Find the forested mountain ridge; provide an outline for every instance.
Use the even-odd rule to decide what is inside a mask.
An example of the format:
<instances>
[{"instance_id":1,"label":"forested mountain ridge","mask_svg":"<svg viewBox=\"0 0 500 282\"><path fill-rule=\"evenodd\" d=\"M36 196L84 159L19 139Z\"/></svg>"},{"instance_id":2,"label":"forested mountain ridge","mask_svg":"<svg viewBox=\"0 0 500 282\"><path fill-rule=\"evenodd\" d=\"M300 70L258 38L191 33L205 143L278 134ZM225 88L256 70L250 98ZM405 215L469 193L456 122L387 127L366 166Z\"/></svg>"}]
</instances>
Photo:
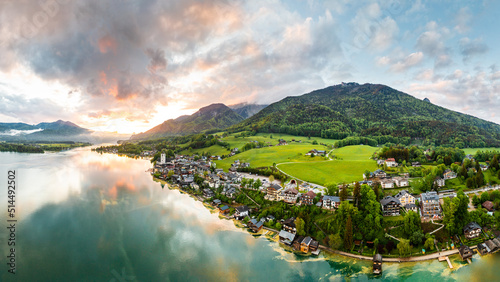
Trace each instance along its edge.
<instances>
[{"instance_id":1,"label":"forested mountain ridge","mask_svg":"<svg viewBox=\"0 0 500 282\"><path fill-rule=\"evenodd\" d=\"M252 130L257 132L284 133L295 135L310 136L339 139L349 136L360 136L373 137L390 135L397 138L418 139L437 145L447 145L465 147L500 146L500 125L471 116L453 111L416 98L412 96L384 85L348 83L329 87L299 96L288 97L268 106L252 117L228 129L230 131Z\"/></svg>"},{"instance_id":2,"label":"forested mountain ridge","mask_svg":"<svg viewBox=\"0 0 500 282\"><path fill-rule=\"evenodd\" d=\"M170 119L155 127L143 133L136 134L131 137L131 140L160 138L169 136L184 135L202 132L206 130L210 130L223 129L235 124L243 120L243 118L228 107L223 104L211 104L211 105L201 108L195 113L189 116L182 116L176 119Z\"/></svg>"}]
</instances>

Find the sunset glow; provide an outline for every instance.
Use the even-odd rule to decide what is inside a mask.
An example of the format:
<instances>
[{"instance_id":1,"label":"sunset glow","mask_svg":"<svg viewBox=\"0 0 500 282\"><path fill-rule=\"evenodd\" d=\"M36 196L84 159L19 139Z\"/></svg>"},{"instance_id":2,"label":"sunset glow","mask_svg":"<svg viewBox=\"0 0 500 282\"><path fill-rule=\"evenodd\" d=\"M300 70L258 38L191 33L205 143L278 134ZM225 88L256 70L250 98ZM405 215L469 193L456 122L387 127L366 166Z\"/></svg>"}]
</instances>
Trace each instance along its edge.
<instances>
[{"instance_id":1,"label":"sunset glow","mask_svg":"<svg viewBox=\"0 0 500 282\"><path fill-rule=\"evenodd\" d=\"M194 112L201 107L214 103L234 104L242 102L269 104L288 96L300 95L313 90L348 81L385 84L421 99L428 97L434 104L499 123L500 117L494 113L500 105L500 70L497 64L500 57L499 38L491 26L498 26L496 12L500 4L495 2L473 2L466 5L419 1L390 3L383 1L356 3L344 1L212 1L204 2L190 1L145 1L135 4L119 1L83 3L71 1L52 1L49 6L29 1L2 1L2 24L0 30L0 100L0 121L35 123L43 121L69 120L85 128L123 133L143 132L168 119Z\"/></svg>"}]
</instances>

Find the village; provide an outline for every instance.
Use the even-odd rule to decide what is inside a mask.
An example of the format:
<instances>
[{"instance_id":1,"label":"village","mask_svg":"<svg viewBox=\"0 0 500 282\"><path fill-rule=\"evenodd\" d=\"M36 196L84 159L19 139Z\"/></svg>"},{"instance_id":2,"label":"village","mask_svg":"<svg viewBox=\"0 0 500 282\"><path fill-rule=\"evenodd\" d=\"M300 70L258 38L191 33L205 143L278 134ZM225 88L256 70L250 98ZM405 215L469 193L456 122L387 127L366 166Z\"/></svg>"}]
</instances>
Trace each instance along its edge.
<instances>
[{"instance_id":1,"label":"village","mask_svg":"<svg viewBox=\"0 0 500 282\"><path fill-rule=\"evenodd\" d=\"M394 218L412 213L417 214L422 223L434 224L438 227L429 234L438 233L445 225L433 221L442 222L444 203L458 196L454 190L429 191L419 194L409 193L410 179L409 173L387 173L384 169L397 168L399 164L392 158L375 160L380 169L362 175L357 183L339 185L336 195L329 195L324 187L293 179L285 182L277 181L273 175L266 177L246 172L251 164L246 162L234 161L227 172L220 168L216 168L215 160L220 160L219 156L208 156L197 157L182 155L168 157L163 152L151 171L155 178L168 182L172 186L194 195L200 200L216 209L222 217L240 221L250 232L257 233L263 230L274 235L282 246L288 250L306 254L318 255L321 249L357 258L373 260L374 274L381 273L381 262L396 262L438 258L441 262L447 260L451 269L453 267L446 256L459 254L462 259L469 262L476 251L483 255L500 250L500 236L496 237L491 229L486 231L476 222L472 221L461 227L462 231L460 236L451 237L445 246L430 236L422 239L432 239L426 241L427 250L422 249L416 257L413 252L410 257L389 255L384 257L377 252L377 244L372 241L353 240L351 252L343 252L332 248L332 244L325 246L325 238L316 238L304 231L304 221L297 216L283 217L268 212L271 208L263 209L263 203L282 202L285 210L299 207L320 210L326 214L335 213L344 201L349 203L357 202L356 192L348 193L347 187L361 185L375 189L390 190L396 187L400 188L395 195L380 196L379 207L385 220L389 221ZM454 171L447 169L441 175L434 178L433 183L437 187L445 186L445 181L458 177ZM477 195L500 190L500 185L490 185L479 189L468 191L464 194ZM494 206L493 201L485 200L480 203L478 208L484 208L489 216L493 218ZM324 155L328 152L314 149L306 153L310 155ZM362 251L364 247L373 249L373 256L368 256ZM410 241L390 235L388 231L385 235L397 241ZM467 209L472 210L477 209L469 201L467 196ZM413 162L411 167L421 167L420 162ZM280 214L297 214L297 212L280 212ZM487 166L481 165L480 170L487 170ZM360 252L356 255L354 250L359 247ZM318 224L312 223L322 231ZM389 229L399 227L392 225ZM302 210L299 214L304 217Z\"/></svg>"}]
</instances>

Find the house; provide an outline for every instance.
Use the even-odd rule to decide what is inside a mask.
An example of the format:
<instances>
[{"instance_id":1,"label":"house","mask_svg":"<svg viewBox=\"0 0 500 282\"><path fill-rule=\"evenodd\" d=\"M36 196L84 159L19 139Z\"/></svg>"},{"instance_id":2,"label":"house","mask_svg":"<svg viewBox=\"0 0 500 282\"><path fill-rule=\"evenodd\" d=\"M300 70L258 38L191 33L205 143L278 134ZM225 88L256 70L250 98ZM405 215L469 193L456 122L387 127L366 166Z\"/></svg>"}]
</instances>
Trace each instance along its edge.
<instances>
[{"instance_id":1,"label":"house","mask_svg":"<svg viewBox=\"0 0 500 282\"><path fill-rule=\"evenodd\" d=\"M255 219L251 219L248 223L248 227L255 233L261 230L263 226L263 222L262 221L258 221Z\"/></svg>"},{"instance_id":2,"label":"house","mask_svg":"<svg viewBox=\"0 0 500 282\"><path fill-rule=\"evenodd\" d=\"M382 159L378 160L377 161L377 165L383 165L385 161L386 160L380 160Z\"/></svg>"},{"instance_id":3,"label":"house","mask_svg":"<svg viewBox=\"0 0 500 282\"><path fill-rule=\"evenodd\" d=\"M311 252L315 252L317 251L319 246L319 242L313 239L310 244L309 247L309 251Z\"/></svg>"},{"instance_id":4,"label":"house","mask_svg":"<svg viewBox=\"0 0 500 282\"><path fill-rule=\"evenodd\" d=\"M482 207L491 212L492 211L494 210L494 206L493 202L489 201L485 201L482 205Z\"/></svg>"},{"instance_id":5,"label":"house","mask_svg":"<svg viewBox=\"0 0 500 282\"><path fill-rule=\"evenodd\" d=\"M341 202L339 197L333 196L329 196L327 195L322 197L322 206L323 208L331 210L336 209L339 207Z\"/></svg>"},{"instance_id":6,"label":"house","mask_svg":"<svg viewBox=\"0 0 500 282\"><path fill-rule=\"evenodd\" d=\"M203 196L206 198L211 198L215 196L215 194L211 189L207 188L203 190Z\"/></svg>"},{"instance_id":7,"label":"house","mask_svg":"<svg viewBox=\"0 0 500 282\"><path fill-rule=\"evenodd\" d=\"M390 189L394 188L394 182L390 179L385 179L380 182L381 183L381 187L384 189Z\"/></svg>"},{"instance_id":8,"label":"house","mask_svg":"<svg viewBox=\"0 0 500 282\"><path fill-rule=\"evenodd\" d=\"M221 204L221 200L218 199L214 199L211 204L213 206L217 206Z\"/></svg>"},{"instance_id":9,"label":"house","mask_svg":"<svg viewBox=\"0 0 500 282\"><path fill-rule=\"evenodd\" d=\"M276 184L271 184L266 190L266 196L267 200L273 201L277 201L278 199L279 191L281 190L281 186L280 186Z\"/></svg>"},{"instance_id":10,"label":"house","mask_svg":"<svg viewBox=\"0 0 500 282\"><path fill-rule=\"evenodd\" d=\"M408 187L409 185L409 183L408 178L402 177L394 177L393 180L395 184L399 187Z\"/></svg>"},{"instance_id":11,"label":"house","mask_svg":"<svg viewBox=\"0 0 500 282\"><path fill-rule=\"evenodd\" d=\"M304 239L304 236L299 236L301 235L297 236L296 236L292 244L293 244L294 249L298 251L300 251L301 247L301 244Z\"/></svg>"},{"instance_id":12,"label":"house","mask_svg":"<svg viewBox=\"0 0 500 282\"><path fill-rule=\"evenodd\" d=\"M235 218L241 219L247 216L249 216L249 210L248 206L245 205L241 206L235 207Z\"/></svg>"},{"instance_id":13,"label":"house","mask_svg":"<svg viewBox=\"0 0 500 282\"><path fill-rule=\"evenodd\" d=\"M296 181L295 179L291 179L289 183L285 185L285 189L287 189L292 188L297 189L297 185L298 186Z\"/></svg>"},{"instance_id":14,"label":"house","mask_svg":"<svg viewBox=\"0 0 500 282\"><path fill-rule=\"evenodd\" d=\"M438 186L436 187L441 187L445 186L445 179L444 179L440 177L436 177L435 181L434 179L434 184Z\"/></svg>"},{"instance_id":15,"label":"house","mask_svg":"<svg viewBox=\"0 0 500 282\"><path fill-rule=\"evenodd\" d=\"M421 167L421 163L419 162L412 162L412 167Z\"/></svg>"},{"instance_id":16,"label":"house","mask_svg":"<svg viewBox=\"0 0 500 282\"><path fill-rule=\"evenodd\" d=\"M295 234L288 232L285 230L281 230L279 234L279 242L289 246L292 245L293 242L295 237Z\"/></svg>"},{"instance_id":17,"label":"house","mask_svg":"<svg viewBox=\"0 0 500 282\"><path fill-rule=\"evenodd\" d=\"M295 219L296 218L293 217L289 218L282 223L282 229L286 231L291 233L296 234L296 230Z\"/></svg>"},{"instance_id":18,"label":"house","mask_svg":"<svg viewBox=\"0 0 500 282\"><path fill-rule=\"evenodd\" d=\"M230 209L227 205L225 205L219 208L219 212L223 214L229 213Z\"/></svg>"},{"instance_id":19,"label":"house","mask_svg":"<svg viewBox=\"0 0 500 282\"><path fill-rule=\"evenodd\" d=\"M378 169L377 170L373 172L373 175L374 177L383 178L387 177L387 173L385 171Z\"/></svg>"},{"instance_id":20,"label":"house","mask_svg":"<svg viewBox=\"0 0 500 282\"><path fill-rule=\"evenodd\" d=\"M427 218L434 217L440 217L441 215L441 210L439 202L439 198L438 194L434 191L430 192L422 193L420 197L421 213L422 216Z\"/></svg>"},{"instance_id":21,"label":"house","mask_svg":"<svg viewBox=\"0 0 500 282\"><path fill-rule=\"evenodd\" d=\"M453 171L449 169L448 169L446 170L445 170L443 174L443 178L446 180L449 179L453 179L457 177L457 174Z\"/></svg>"},{"instance_id":22,"label":"house","mask_svg":"<svg viewBox=\"0 0 500 282\"><path fill-rule=\"evenodd\" d=\"M389 158L385 160L385 164L389 167L397 167L398 165L398 164L395 160L394 158Z\"/></svg>"},{"instance_id":23,"label":"house","mask_svg":"<svg viewBox=\"0 0 500 282\"><path fill-rule=\"evenodd\" d=\"M489 252L494 252L499 248L495 243L493 240L489 240L485 242L484 243L489 250Z\"/></svg>"},{"instance_id":24,"label":"house","mask_svg":"<svg viewBox=\"0 0 500 282\"><path fill-rule=\"evenodd\" d=\"M296 189L292 188L289 188L282 192L282 195L280 195L285 203L294 204L296 203L298 197L298 193L299 193Z\"/></svg>"},{"instance_id":25,"label":"house","mask_svg":"<svg viewBox=\"0 0 500 282\"><path fill-rule=\"evenodd\" d=\"M386 216L399 216L400 214L400 210L401 204L398 199L395 198L391 196L387 196L380 201L382 207L383 215Z\"/></svg>"},{"instance_id":26,"label":"house","mask_svg":"<svg viewBox=\"0 0 500 282\"><path fill-rule=\"evenodd\" d=\"M273 215L269 215L266 217L266 221L276 220L276 219Z\"/></svg>"},{"instance_id":27,"label":"house","mask_svg":"<svg viewBox=\"0 0 500 282\"><path fill-rule=\"evenodd\" d=\"M322 156L326 155L326 151L325 150L321 150L313 149L311 150L307 153L304 155L324 155Z\"/></svg>"},{"instance_id":28,"label":"house","mask_svg":"<svg viewBox=\"0 0 500 282\"><path fill-rule=\"evenodd\" d=\"M301 204L304 205L312 205L313 203L314 198L316 197L316 193L315 193L312 191L308 191L307 193L303 194L301 194L300 201Z\"/></svg>"},{"instance_id":29,"label":"house","mask_svg":"<svg viewBox=\"0 0 500 282\"><path fill-rule=\"evenodd\" d=\"M467 239L471 239L479 237L481 235L482 231L481 227L475 222L469 222L463 229L464 235Z\"/></svg>"},{"instance_id":30,"label":"house","mask_svg":"<svg viewBox=\"0 0 500 282\"><path fill-rule=\"evenodd\" d=\"M313 240L311 237L307 236L302 241L300 245L300 250L305 253L308 253L310 245Z\"/></svg>"},{"instance_id":31,"label":"house","mask_svg":"<svg viewBox=\"0 0 500 282\"><path fill-rule=\"evenodd\" d=\"M394 198L398 199L402 207L403 207L408 211L412 210L410 211L418 212L418 208L416 204L415 205L416 198L410 194L407 190L403 190L394 196L396 197Z\"/></svg>"},{"instance_id":32,"label":"house","mask_svg":"<svg viewBox=\"0 0 500 282\"><path fill-rule=\"evenodd\" d=\"M460 255L462 259L462 260L466 260L472 258L472 257L474 254L474 253L470 248L470 247L466 245L462 245L458 250Z\"/></svg>"}]
</instances>

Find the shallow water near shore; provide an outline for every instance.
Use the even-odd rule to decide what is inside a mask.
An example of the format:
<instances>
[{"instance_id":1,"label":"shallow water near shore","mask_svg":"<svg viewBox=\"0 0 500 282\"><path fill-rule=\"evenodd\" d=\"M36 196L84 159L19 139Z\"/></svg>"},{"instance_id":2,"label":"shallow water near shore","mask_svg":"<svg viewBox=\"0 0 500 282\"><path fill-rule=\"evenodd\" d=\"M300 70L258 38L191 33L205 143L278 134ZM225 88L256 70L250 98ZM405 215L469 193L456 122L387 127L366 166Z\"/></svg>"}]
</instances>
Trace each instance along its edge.
<instances>
[{"instance_id":1,"label":"shallow water near shore","mask_svg":"<svg viewBox=\"0 0 500 282\"><path fill-rule=\"evenodd\" d=\"M445 262L432 261L398 264L384 263L382 276L372 276L371 263L322 252L318 257L298 255L287 251L265 236L253 236L244 229L236 227L232 221L220 219L217 213L212 213L200 202L177 190L163 189L146 171L150 166L149 161L93 152L88 148L79 148L70 151L40 154L0 153L0 187L6 187L8 169L16 169L16 217L18 221L16 232L16 275L8 273L6 264L2 263L0 281L111 281L162 281L239 280L264 281L368 280L372 279L418 281L496 281L500 274L500 258L499 254L482 257L476 255L471 266L461 262L458 256L451 257L454 269L450 270ZM8 253L7 234L3 230L0 234L0 252L4 258ZM0 200L5 208L7 201L7 189L0 190ZM1 222L6 225L6 213L1 213Z\"/></svg>"}]
</instances>

